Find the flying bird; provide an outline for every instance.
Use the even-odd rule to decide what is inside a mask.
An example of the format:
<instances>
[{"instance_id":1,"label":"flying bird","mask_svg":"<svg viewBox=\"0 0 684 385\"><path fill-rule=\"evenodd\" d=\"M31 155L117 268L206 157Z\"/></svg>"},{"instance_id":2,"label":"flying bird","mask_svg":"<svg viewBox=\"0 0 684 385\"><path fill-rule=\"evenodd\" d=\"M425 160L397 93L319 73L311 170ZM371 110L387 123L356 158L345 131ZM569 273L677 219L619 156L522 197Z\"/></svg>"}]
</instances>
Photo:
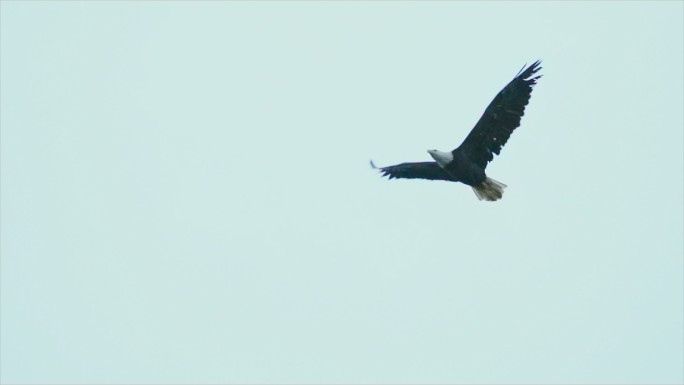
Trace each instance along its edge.
<instances>
[{"instance_id":1,"label":"flying bird","mask_svg":"<svg viewBox=\"0 0 684 385\"><path fill-rule=\"evenodd\" d=\"M539 60L527 67L523 66L514 79L500 91L486 109L482 116L459 147L450 152L444 152L432 149L427 151L436 162L425 162L405 163L379 168L371 161L371 166L390 179L397 178L440 180L463 183L472 187L479 200L494 201L501 199L506 185L488 177L485 173L486 166L493 158L493 154L498 155L512 133L519 125L534 86L542 75L534 75L541 69Z\"/></svg>"}]
</instances>

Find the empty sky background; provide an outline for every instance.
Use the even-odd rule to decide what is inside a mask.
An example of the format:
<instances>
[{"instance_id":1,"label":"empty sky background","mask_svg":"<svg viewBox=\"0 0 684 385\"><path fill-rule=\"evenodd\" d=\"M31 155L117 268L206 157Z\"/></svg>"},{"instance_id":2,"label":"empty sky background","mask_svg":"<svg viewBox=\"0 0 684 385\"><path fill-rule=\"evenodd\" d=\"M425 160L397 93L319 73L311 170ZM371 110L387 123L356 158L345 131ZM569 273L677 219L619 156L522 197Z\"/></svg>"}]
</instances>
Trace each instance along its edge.
<instances>
[{"instance_id":1,"label":"empty sky background","mask_svg":"<svg viewBox=\"0 0 684 385\"><path fill-rule=\"evenodd\" d=\"M617 383L679 383L683 382L684 6L681 2L127 2L1 2L1 379L3 383ZM527 63L543 58L543 74L520 126L486 172L509 186L499 203L479 202L470 187L446 182L385 180L367 164L371 158L379 165L431 160L426 149L450 150L460 144L496 93Z\"/></svg>"}]
</instances>

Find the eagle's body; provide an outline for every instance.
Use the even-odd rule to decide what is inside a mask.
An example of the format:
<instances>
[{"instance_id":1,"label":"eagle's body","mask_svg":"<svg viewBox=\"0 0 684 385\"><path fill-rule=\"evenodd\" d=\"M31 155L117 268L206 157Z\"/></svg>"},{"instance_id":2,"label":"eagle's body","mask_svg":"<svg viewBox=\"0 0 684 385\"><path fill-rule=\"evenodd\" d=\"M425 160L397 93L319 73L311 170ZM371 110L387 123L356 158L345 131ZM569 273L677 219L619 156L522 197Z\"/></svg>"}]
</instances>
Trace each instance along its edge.
<instances>
[{"instance_id":1,"label":"eagle's body","mask_svg":"<svg viewBox=\"0 0 684 385\"><path fill-rule=\"evenodd\" d=\"M462 183L471 186L480 200L494 201L501 198L506 185L487 177L485 173L486 166L493 158L493 154L499 154L502 147L507 141L514 129L518 127L530 98L532 89L541 75L533 76L541 68L539 60L525 69L520 71L512 81L501 90L487 108L482 116L470 133L459 147L450 152L443 152L435 150L427 150L435 162L404 163L392 166L381 167L380 171L391 179L396 178L442 180Z\"/></svg>"}]
</instances>

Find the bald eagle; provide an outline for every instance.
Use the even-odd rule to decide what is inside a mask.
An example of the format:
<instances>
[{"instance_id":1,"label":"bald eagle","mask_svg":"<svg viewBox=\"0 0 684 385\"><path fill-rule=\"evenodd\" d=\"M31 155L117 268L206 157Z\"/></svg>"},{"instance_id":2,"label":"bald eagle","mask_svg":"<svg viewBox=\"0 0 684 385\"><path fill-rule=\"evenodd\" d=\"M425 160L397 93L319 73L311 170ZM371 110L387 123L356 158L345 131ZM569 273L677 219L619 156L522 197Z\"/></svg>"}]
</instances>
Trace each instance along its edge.
<instances>
[{"instance_id":1,"label":"bald eagle","mask_svg":"<svg viewBox=\"0 0 684 385\"><path fill-rule=\"evenodd\" d=\"M427 151L436 162L427 162L405 163L379 168L371 161L371 166L390 178L398 178L440 180L463 183L472 187L479 200L495 201L501 198L506 185L488 177L485 173L486 166L493 158L493 153L498 155L514 130L519 126L526 106L530 100L532 89L541 75L534 75L541 69L539 60L527 67L523 66L516 76L498 93L462 144L451 152L432 150Z\"/></svg>"}]
</instances>

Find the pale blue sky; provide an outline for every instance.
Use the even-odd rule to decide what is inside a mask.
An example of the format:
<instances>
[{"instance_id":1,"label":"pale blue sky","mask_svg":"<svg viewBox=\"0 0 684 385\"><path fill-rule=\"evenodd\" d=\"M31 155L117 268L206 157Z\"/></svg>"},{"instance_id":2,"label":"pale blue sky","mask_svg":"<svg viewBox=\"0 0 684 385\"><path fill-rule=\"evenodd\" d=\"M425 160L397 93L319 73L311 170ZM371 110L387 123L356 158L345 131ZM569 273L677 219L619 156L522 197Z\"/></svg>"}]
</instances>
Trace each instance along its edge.
<instances>
[{"instance_id":1,"label":"pale blue sky","mask_svg":"<svg viewBox=\"0 0 684 385\"><path fill-rule=\"evenodd\" d=\"M682 2L256 2L1 2L1 382L9 383L683 383L684 9ZM501 202L479 202L469 187L445 182L384 180L367 165L372 157L379 165L430 160L427 149L450 150L461 143L493 96L520 70L521 65L543 58L543 74L521 125L486 172L509 186Z\"/></svg>"}]
</instances>

